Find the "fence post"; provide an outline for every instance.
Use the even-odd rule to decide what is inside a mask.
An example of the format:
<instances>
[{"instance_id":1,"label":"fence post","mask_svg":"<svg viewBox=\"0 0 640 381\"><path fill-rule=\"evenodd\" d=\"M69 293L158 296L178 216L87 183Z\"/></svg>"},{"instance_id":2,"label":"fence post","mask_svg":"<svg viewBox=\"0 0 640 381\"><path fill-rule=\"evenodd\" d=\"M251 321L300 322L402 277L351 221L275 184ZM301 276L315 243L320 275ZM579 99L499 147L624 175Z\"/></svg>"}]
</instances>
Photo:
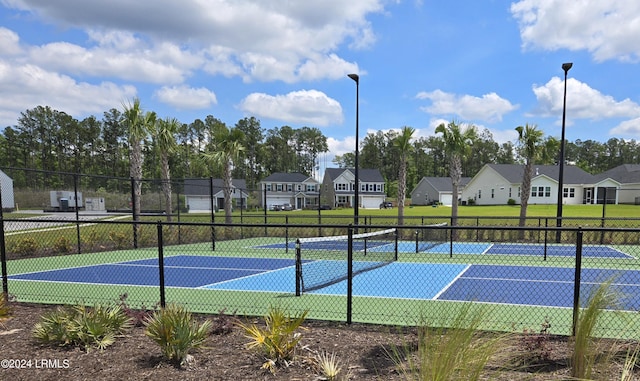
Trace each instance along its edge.
<instances>
[{"instance_id":1,"label":"fence post","mask_svg":"<svg viewBox=\"0 0 640 381\"><path fill-rule=\"evenodd\" d=\"M78 174L74 174L73 176L74 182L74 187L75 209L76 224L77 246L77 250L80 255L81 253L81 245L80 224L79 215L78 194Z\"/></svg>"},{"instance_id":2,"label":"fence post","mask_svg":"<svg viewBox=\"0 0 640 381\"><path fill-rule=\"evenodd\" d=\"M576 332L576 328L578 323L580 304L580 293L581 271L582 250L583 238L583 232L579 227L576 238L576 254L575 265L574 286L573 313L572 336L575 336Z\"/></svg>"},{"instance_id":3,"label":"fence post","mask_svg":"<svg viewBox=\"0 0 640 381\"><path fill-rule=\"evenodd\" d=\"M5 240L4 220L3 216L2 193L2 188L0 183L0 255L2 282L2 286L4 301L9 302L8 283L8 275L6 255Z\"/></svg>"},{"instance_id":4,"label":"fence post","mask_svg":"<svg viewBox=\"0 0 640 381\"><path fill-rule=\"evenodd\" d=\"M160 304L163 309L166 305L165 294L165 289L164 268L163 245L163 240L162 225L160 221L158 221L157 226L158 251L158 259L159 277L160 299Z\"/></svg>"},{"instance_id":5,"label":"fence post","mask_svg":"<svg viewBox=\"0 0 640 381\"><path fill-rule=\"evenodd\" d=\"M296 239L296 249L295 272L295 278L296 284L295 293L296 297L301 295L302 283L302 273L301 250L301 246L300 239Z\"/></svg>"},{"instance_id":6,"label":"fence post","mask_svg":"<svg viewBox=\"0 0 640 381\"><path fill-rule=\"evenodd\" d=\"M352 306L353 266L353 233L354 229L352 224L350 224L348 230L348 242L347 265L347 312L346 323L351 325L352 319Z\"/></svg>"},{"instance_id":7,"label":"fence post","mask_svg":"<svg viewBox=\"0 0 640 381\"><path fill-rule=\"evenodd\" d=\"M212 251L215 251L215 225L214 227L215 219L215 207L214 203L213 182L213 177L210 177L209 187L210 201L210 206L211 212L210 216L211 222L211 235L212 247Z\"/></svg>"}]
</instances>

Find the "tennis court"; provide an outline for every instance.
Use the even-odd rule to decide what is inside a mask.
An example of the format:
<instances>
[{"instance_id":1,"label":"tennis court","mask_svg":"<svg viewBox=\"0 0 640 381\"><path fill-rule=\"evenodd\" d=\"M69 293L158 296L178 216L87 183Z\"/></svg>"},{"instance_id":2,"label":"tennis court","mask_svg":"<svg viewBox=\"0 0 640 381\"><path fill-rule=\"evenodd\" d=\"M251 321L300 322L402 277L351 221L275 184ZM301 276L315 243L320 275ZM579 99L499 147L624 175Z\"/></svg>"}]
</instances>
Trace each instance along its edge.
<instances>
[{"instance_id":1,"label":"tennis court","mask_svg":"<svg viewBox=\"0 0 640 381\"><path fill-rule=\"evenodd\" d=\"M393 262L362 273L353 278L353 295L363 297L420 300L476 301L490 303L535 306L571 307L573 302L574 269L565 267L397 262ZM166 287L172 288L261 292L285 294L295 293L295 259L211 256L174 255L164 259ZM31 272L11 275L8 280L22 282L48 282L90 285L97 284L143 286L157 286L159 282L158 259L134 260ZM606 281L613 281L612 287L623 295L622 310L640 310L640 271L586 268L582 270L582 291L585 301L592 288ZM324 260L304 260L302 266L303 273L314 267L318 270L328 272L346 272L346 261ZM308 293L314 295L347 295L346 280L338 280ZM365 262L355 261L354 268L367 266Z\"/></svg>"}]
</instances>

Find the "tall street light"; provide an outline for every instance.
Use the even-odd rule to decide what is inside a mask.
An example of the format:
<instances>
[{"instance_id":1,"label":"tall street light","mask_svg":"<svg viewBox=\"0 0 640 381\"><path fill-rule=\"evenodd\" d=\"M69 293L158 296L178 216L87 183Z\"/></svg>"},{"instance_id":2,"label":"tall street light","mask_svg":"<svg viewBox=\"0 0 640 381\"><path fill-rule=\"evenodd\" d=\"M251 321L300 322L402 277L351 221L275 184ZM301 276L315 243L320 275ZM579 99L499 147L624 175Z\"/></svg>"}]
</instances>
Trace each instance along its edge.
<instances>
[{"instance_id":1,"label":"tall street light","mask_svg":"<svg viewBox=\"0 0 640 381\"><path fill-rule=\"evenodd\" d=\"M561 228L562 224L563 191L563 177L565 158L565 129L566 107L567 79L567 74L573 64L571 63L563 63L562 68L564 71L564 90L563 109L562 120L561 141L559 159L558 195L557 200L557 213L556 226ZM556 236L556 241L558 244L561 240L561 231L557 229Z\"/></svg>"},{"instance_id":2,"label":"tall street light","mask_svg":"<svg viewBox=\"0 0 640 381\"><path fill-rule=\"evenodd\" d=\"M354 201L354 225L357 226L359 221L359 181L359 138L358 134L359 128L359 76L356 74L348 74L348 77L355 81L356 85L356 118L355 141L355 178Z\"/></svg>"}]
</instances>

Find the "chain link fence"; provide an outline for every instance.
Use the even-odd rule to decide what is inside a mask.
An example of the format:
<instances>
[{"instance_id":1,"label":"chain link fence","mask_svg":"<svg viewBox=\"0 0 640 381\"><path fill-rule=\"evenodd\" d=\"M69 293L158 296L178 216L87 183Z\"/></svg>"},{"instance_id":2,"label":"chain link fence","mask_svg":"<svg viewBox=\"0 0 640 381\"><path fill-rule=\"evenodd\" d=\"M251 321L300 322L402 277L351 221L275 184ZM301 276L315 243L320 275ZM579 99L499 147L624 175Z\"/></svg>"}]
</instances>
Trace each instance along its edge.
<instances>
[{"instance_id":1,"label":"chain link fence","mask_svg":"<svg viewBox=\"0 0 640 381\"><path fill-rule=\"evenodd\" d=\"M0 219L3 292L16 301L59 304L114 302L124 295L133 307L152 308L168 303L181 303L195 312L262 316L274 304L295 311L308 310L311 319L401 325L413 325L425 322L435 326L448 326L464 303L491 310L485 328L512 331L533 331L543 326L553 333L571 335L577 310L585 305L596 287L608 282L618 301L604 313L597 334L610 337L636 337L640 331L640 230L636 228L601 228L596 220L580 219L585 227L550 227L547 223L524 227L479 226L476 222L453 227L443 218L420 219L420 224L376 224L372 218L367 225L299 223L292 216L278 215L283 221L228 223L204 221L167 221L165 215L146 215L133 222L129 214L83 212L31 217ZM311 273L328 277L329 281L310 289L300 288L300 282L310 282ZM373 233L386 231L384 238ZM621 219L620 225L632 223Z\"/></svg>"}]
</instances>

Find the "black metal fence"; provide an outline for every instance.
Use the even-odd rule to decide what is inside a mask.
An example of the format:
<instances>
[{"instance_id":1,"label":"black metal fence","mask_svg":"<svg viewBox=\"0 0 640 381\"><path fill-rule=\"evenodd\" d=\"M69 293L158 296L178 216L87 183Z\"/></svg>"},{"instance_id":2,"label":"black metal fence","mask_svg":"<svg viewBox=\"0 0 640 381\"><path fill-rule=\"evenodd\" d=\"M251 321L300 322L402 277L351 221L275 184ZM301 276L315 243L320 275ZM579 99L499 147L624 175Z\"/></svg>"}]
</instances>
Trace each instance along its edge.
<instances>
[{"instance_id":1,"label":"black metal fence","mask_svg":"<svg viewBox=\"0 0 640 381\"><path fill-rule=\"evenodd\" d=\"M599 219L575 219L581 226L559 228L541 218L525 227L504 226L504 218L496 218L493 226L480 218L459 219L460 226L452 227L446 218L405 219L406 224L379 223L377 218L367 217L356 227L322 215L322 223L295 223L301 216L277 214L266 223L249 214L242 223L229 224L199 220L166 222L165 216L143 216L135 223L129 214L84 212L75 214L6 219L0 214L0 246L3 292L15 301L60 304L113 302L125 294L130 305L146 308L172 303L184 304L193 312L238 314L262 316L271 305L279 305L293 311L309 310L308 318L352 322L410 325L426 322L444 327L451 322L461 304L471 302L475 307L492 309L485 328L529 332L545 324L554 333L571 335L578 309L586 304L594 288L608 283L618 302L604 312L598 335L636 338L640 330L640 228L601 227ZM369 271L356 271L363 260L363 248L352 243L351 235L397 228L397 259ZM335 272L345 279L296 296L297 273L312 265L327 273ZM343 246L313 246L299 254L302 261L296 262L297 238L346 236ZM373 243L368 253L390 251L394 246L388 241ZM619 226L634 225L636 221L620 219L614 223ZM558 230L561 234L561 242L555 242Z\"/></svg>"}]
</instances>

